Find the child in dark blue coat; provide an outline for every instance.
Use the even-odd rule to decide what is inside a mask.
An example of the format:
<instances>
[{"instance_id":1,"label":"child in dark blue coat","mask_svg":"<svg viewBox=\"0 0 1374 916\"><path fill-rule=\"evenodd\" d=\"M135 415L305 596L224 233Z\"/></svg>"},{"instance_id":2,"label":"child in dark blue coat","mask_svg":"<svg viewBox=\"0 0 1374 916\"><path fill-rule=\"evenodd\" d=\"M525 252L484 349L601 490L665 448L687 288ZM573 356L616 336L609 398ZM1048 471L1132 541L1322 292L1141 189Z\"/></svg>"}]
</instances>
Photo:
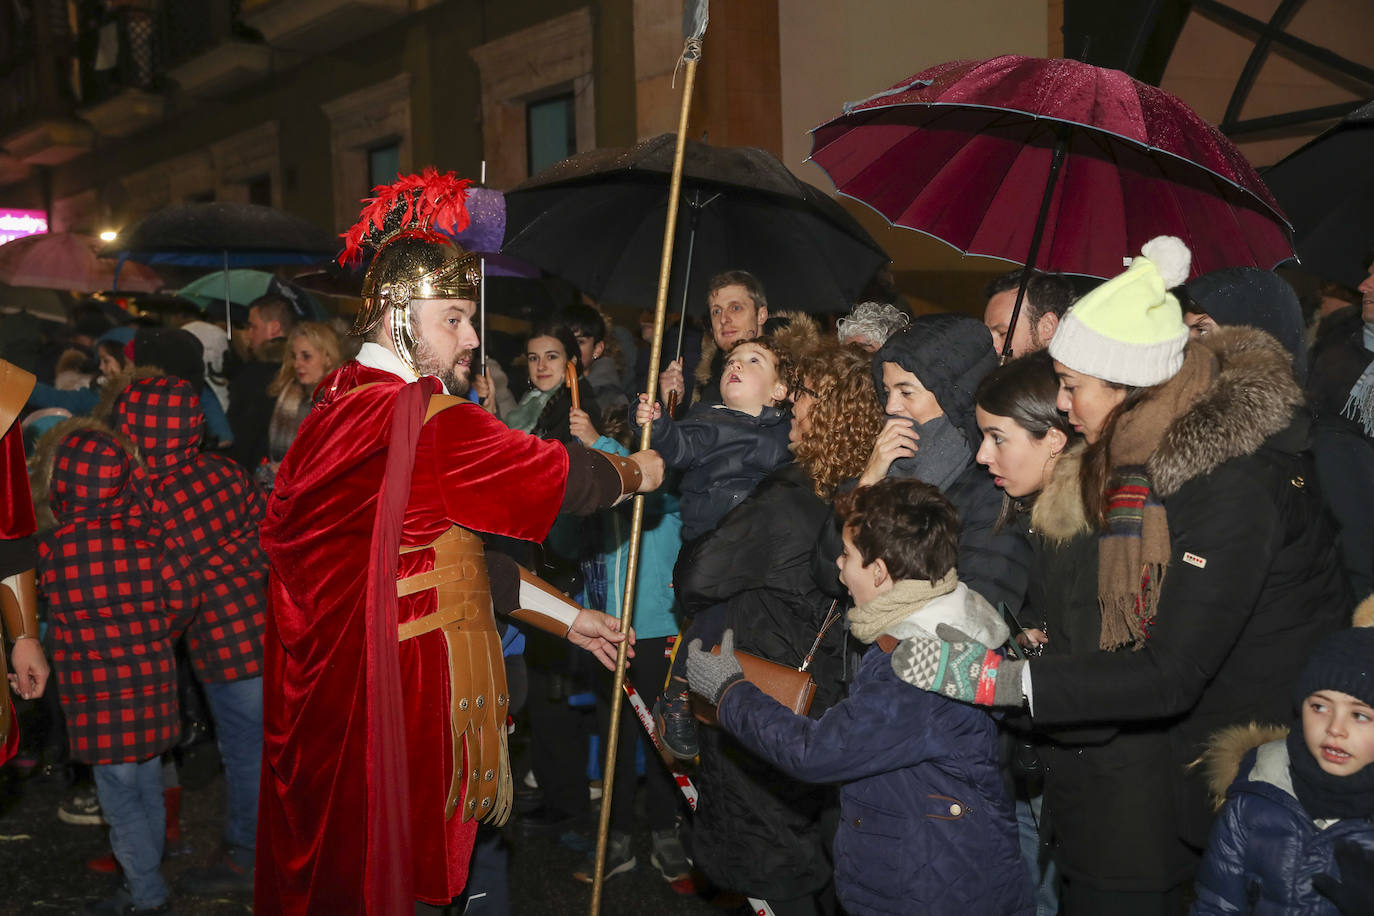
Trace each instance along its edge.
<instances>
[{"instance_id":1,"label":"child in dark blue coat","mask_svg":"<svg viewBox=\"0 0 1374 916\"><path fill-rule=\"evenodd\" d=\"M1294 693L1301 710L1299 724L1285 736L1283 729L1234 728L1217 735L1205 756L1215 790L1232 777L1221 814L1214 826L1198 878L1194 914L1302 913L1311 916L1366 916L1374 911L1374 626L1365 625L1331 634L1313 653ZM1374 619L1373 597L1360 610Z\"/></svg>"},{"instance_id":2,"label":"child in dark blue coat","mask_svg":"<svg viewBox=\"0 0 1374 916\"><path fill-rule=\"evenodd\" d=\"M836 507L843 521L844 554L838 559L841 579L855 601L848 618L853 636L869 646L846 698L816 721L792 712L745 680L733 652L733 633L727 631L717 657L691 644L687 664L690 689L716 704L719 724L755 753L801 781L840 784L841 817L834 845L836 893L850 914L974 913L991 915L1032 913L1029 882L1019 855L1015 819L999 773L996 723L983 709L911 688L894 675L889 654L898 640L945 625L978 633L982 645L1002 645L1009 633L997 612L957 578L958 518L951 504L933 487L917 480L888 479L845 495Z\"/></svg>"},{"instance_id":3,"label":"child in dark blue coat","mask_svg":"<svg viewBox=\"0 0 1374 916\"><path fill-rule=\"evenodd\" d=\"M682 539L687 544L713 530L724 515L745 499L767 475L790 460L790 415L779 406L788 396L784 353L765 337L741 342L732 348L725 362L720 385L721 405L696 404L682 421L676 423L642 395L634 418L641 427L651 422L651 447L659 452L668 468L682 471L681 492ZM666 691L655 704L655 717L661 740L677 758L690 760L698 754L695 725L688 709L686 683L681 661L675 658ZM714 645L724 626L724 611L713 608L688 622L685 637L699 637Z\"/></svg>"}]
</instances>

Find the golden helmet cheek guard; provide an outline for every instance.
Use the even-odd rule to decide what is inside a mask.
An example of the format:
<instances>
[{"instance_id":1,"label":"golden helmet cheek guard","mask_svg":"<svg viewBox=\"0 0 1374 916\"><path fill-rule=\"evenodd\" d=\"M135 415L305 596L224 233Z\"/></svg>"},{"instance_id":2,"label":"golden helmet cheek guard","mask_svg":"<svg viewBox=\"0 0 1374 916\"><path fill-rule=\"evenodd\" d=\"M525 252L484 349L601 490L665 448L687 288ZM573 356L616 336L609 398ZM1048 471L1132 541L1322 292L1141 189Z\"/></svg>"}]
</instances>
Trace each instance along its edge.
<instances>
[{"instance_id":1,"label":"golden helmet cheek guard","mask_svg":"<svg viewBox=\"0 0 1374 916\"><path fill-rule=\"evenodd\" d=\"M480 287L480 263L477 255L466 251L446 236L422 229L405 229L388 238L380 245L364 278L361 292L362 303L352 330L353 334L366 337L382 322L389 308L393 313L391 339L400 358L419 375L415 356L416 344L411 327L411 304L414 300L437 299L458 299L477 300Z\"/></svg>"}]
</instances>

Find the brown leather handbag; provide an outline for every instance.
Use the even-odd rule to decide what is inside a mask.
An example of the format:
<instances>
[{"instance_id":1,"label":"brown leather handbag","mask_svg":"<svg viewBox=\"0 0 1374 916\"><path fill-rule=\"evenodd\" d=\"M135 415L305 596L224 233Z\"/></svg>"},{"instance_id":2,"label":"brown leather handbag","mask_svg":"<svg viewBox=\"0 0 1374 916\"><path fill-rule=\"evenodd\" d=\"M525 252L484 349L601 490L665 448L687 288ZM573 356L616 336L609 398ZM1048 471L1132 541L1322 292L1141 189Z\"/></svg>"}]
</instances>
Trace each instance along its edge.
<instances>
[{"instance_id":1,"label":"brown leather handbag","mask_svg":"<svg viewBox=\"0 0 1374 916\"><path fill-rule=\"evenodd\" d=\"M836 610L836 602L832 606L801 666L796 668L738 650L734 652L746 680L797 715L808 715L816 690L816 685L808 669L825 634L835 622L842 618L843 613ZM694 693L691 698L695 717L709 724L716 724L716 708ZM712 654L720 654L717 646L712 648Z\"/></svg>"}]
</instances>

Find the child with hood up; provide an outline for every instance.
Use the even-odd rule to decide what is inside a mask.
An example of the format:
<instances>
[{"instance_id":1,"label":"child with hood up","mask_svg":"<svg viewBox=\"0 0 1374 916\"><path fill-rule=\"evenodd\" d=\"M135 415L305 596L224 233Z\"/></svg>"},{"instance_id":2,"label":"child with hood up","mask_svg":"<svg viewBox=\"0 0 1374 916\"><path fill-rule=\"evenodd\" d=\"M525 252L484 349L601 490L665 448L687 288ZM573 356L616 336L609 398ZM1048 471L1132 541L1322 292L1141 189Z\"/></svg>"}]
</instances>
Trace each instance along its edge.
<instances>
[{"instance_id":1,"label":"child with hood up","mask_svg":"<svg viewBox=\"0 0 1374 916\"><path fill-rule=\"evenodd\" d=\"M252 887L263 727L262 683L268 563L259 545L258 526L266 507L261 491L241 467L224 456L200 452L206 422L197 389L186 381L169 375L134 380L117 398L113 412L119 430L134 442L146 465L136 474L144 502L163 530L167 551L202 581L202 606L187 627L187 647L193 670L204 687L216 728L217 743L225 766L228 815L225 832L226 853L210 867L188 871L179 887L183 892L207 896L249 891Z\"/></svg>"},{"instance_id":2,"label":"child with hood up","mask_svg":"<svg viewBox=\"0 0 1374 916\"><path fill-rule=\"evenodd\" d=\"M52 657L73 758L92 765L101 809L110 827L110 844L124 874L125 888L87 911L107 913L154 913L167 911L169 891L160 871L166 818L160 754L174 746L181 735L174 642L195 604L196 581L165 555L160 529L135 498L130 455L111 433L88 422L62 437L55 451L48 496L58 526L43 537L39 547L39 585L50 607L54 649Z\"/></svg>"}]
</instances>

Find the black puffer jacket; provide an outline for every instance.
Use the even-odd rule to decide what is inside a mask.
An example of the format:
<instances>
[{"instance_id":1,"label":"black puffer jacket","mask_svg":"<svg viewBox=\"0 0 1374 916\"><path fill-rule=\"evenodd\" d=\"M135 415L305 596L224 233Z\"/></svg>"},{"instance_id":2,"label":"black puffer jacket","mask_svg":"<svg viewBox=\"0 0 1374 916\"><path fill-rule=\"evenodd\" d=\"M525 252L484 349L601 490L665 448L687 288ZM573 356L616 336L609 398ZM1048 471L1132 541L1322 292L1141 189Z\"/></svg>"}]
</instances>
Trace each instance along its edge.
<instances>
[{"instance_id":1,"label":"black puffer jacket","mask_svg":"<svg viewBox=\"0 0 1374 916\"><path fill-rule=\"evenodd\" d=\"M651 424L651 447L659 452L668 468L681 471L681 506L684 542L689 542L712 530L724 515L742 502L769 473L792 459L789 447L790 413L771 406L763 408L758 417L725 407L695 404L684 418L676 422L665 415Z\"/></svg>"},{"instance_id":2,"label":"black puffer jacket","mask_svg":"<svg viewBox=\"0 0 1374 916\"><path fill-rule=\"evenodd\" d=\"M1034 736L1044 772L1044 805L1041 823L1048 829L1056 863L1069 878L1108 890L1159 892L1186 880L1195 860L1178 837L1174 787L1171 746L1167 732L1154 723L1124 723L1044 730ZM1097 598L1098 543L1096 534L1082 529L1082 510L1078 487L1081 448L1061 456L1054 469L1054 477L1036 501L1031 516L1034 559L1028 601L1042 615L1049 639L1044 652L1045 659L1099 653L1101 614Z\"/></svg>"},{"instance_id":3,"label":"black puffer jacket","mask_svg":"<svg viewBox=\"0 0 1374 916\"><path fill-rule=\"evenodd\" d=\"M1212 332L1198 344L1211 352L1220 369L1210 388L1173 421L1148 463L1151 479L1167 511L1171 555L1162 587L1157 617L1140 652L1098 652L1032 661L1033 712L1041 727L1108 722L1148 722L1168 735L1172 759L1169 772L1179 774L1199 755L1208 736L1226 726L1251 721L1282 723L1290 719L1292 686L1314 642L1349 619L1352 603L1337 560L1332 524L1313 488L1311 462L1305 453L1309 429L1287 352L1270 336L1248 328L1234 327ZM1200 776L1180 776L1174 790L1180 837L1198 848L1204 844L1212 814Z\"/></svg>"},{"instance_id":4,"label":"black puffer jacket","mask_svg":"<svg viewBox=\"0 0 1374 916\"><path fill-rule=\"evenodd\" d=\"M831 507L815 495L803 470L790 464L773 473L709 535L683 549L675 581L680 600L690 614L724 603L738 649L796 667L811 647L833 602L815 586L810 571L811 555L820 530L830 517ZM834 803L833 789L797 783L755 757L718 729L706 728L701 733L701 764L696 774L702 797L694 819L694 852L697 865L720 885L761 897L793 898L821 889L829 880L831 871L820 821L821 812ZM810 669L818 687L810 715L816 718L842 696L845 631L839 623L827 631Z\"/></svg>"}]
</instances>

